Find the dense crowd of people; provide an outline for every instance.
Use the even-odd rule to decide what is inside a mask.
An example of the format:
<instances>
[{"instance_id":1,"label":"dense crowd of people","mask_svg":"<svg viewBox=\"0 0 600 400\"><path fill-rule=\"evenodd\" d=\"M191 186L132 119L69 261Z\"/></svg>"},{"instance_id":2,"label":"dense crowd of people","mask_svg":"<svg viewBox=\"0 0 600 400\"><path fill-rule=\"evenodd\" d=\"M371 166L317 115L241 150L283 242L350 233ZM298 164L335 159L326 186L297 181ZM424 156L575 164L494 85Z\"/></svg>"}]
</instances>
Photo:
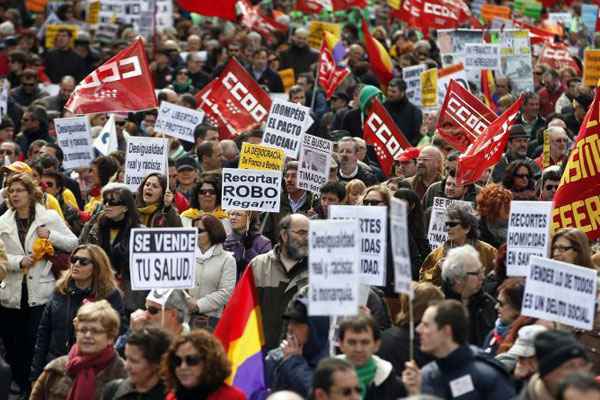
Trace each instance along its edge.
<instances>
[{"instance_id":1,"label":"dense crowd of people","mask_svg":"<svg viewBox=\"0 0 600 400\"><path fill-rule=\"evenodd\" d=\"M306 1L274 0L252 1L255 12L284 29L237 23L191 13L173 0L172 26L162 27L144 41L157 99L194 109L200 106L195 94L219 77L229 61L235 59L268 94L281 94L291 102L310 107L314 123L307 132L334 142L329 178L317 194L298 187L299 161L287 158L284 163L279 213L223 209L221 169L238 167L242 143L261 144L264 130L259 126L229 138L207 119L194 128L194 143L169 138L168 171L147 173L136 192L123 183L128 138L160 136L157 110L88 114L92 136L97 137L111 116L116 122L117 150L104 156L98 150L89 168L64 169L64 150L58 143L54 119L73 116L64 106L81 80L135 40L141 27L116 18L112 38L88 23L91 1L34 1L0 0L0 73L9 87L1 101L0 153L3 157L0 197L0 398L41 400L184 399L358 400L417 399L505 400L600 399L600 317L596 315L593 330L587 331L521 314L526 278L508 276L506 240L512 200L552 201L584 118L594 99L594 91L582 79L583 50L598 47L598 36L583 25L580 2L549 2L541 12L564 11L572 18L552 40L563 43L579 68L546 66L532 53L534 90L520 94L507 76L496 73L490 108L499 115L524 94L523 105L511 128L503 157L474 183L460 184L458 162L462 154L436 132L436 113L410 101L402 69L422 64L430 68L442 68L436 31L424 32L395 18L389 1L349 1L360 8L310 15L295 10ZM406 201L413 298L395 292L391 242L386 244L386 285L369 287L365 304L337 319L309 314L308 237L311 221L327 219L333 205L391 207L393 198ZM133 228L179 228L197 228L197 254L193 290L132 290L130 237ZM264 337L264 389L248 395L231 381L232 357L213 333L238 282L248 269L253 275ZM339 23L344 51L340 60L351 72L328 100L316 77L320 57L307 23L314 18ZM386 174L373 146L363 137L365 117L377 98L411 145L396 156L391 174ZM600 247L581 230L570 227L552 232L549 258L593 270L600 270ZM359 16L366 16L371 32L393 59L393 79L383 83L368 58ZM458 200L446 209L447 240L434 247L427 235L435 198ZM513 18L534 24L531 16L520 16L512 1L501 4L515 8ZM481 99L485 98L477 82L469 89ZM293 70L293 83L281 78L285 69ZM51 25L58 25L53 41L47 41Z\"/></svg>"}]
</instances>

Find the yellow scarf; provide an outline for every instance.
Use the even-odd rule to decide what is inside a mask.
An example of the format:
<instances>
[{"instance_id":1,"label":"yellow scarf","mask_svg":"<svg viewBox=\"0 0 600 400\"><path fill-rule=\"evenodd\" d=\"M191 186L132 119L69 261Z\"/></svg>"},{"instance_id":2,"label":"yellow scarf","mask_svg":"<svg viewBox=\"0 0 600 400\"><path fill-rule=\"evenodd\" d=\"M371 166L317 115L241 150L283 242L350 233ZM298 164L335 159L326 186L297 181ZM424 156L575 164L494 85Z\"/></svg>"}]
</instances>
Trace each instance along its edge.
<instances>
[{"instance_id":1,"label":"yellow scarf","mask_svg":"<svg viewBox=\"0 0 600 400\"><path fill-rule=\"evenodd\" d=\"M181 217L185 217L191 219L192 221L197 219L205 215L211 215L220 220L227 219L229 216L227 212L223 210L220 207L211 212L206 212L202 210L191 208L185 211L181 215Z\"/></svg>"},{"instance_id":2,"label":"yellow scarf","mask_svg":"<svg viewBox=\"0 0 600 400\"><path fill-rule=\"evenodd\" d=\"M158 204L151 204L144 207L141 207L137 209L142 219L142 221L145 226L149 226L151 216L158 210Z\"/></svg>"}]
</instances>

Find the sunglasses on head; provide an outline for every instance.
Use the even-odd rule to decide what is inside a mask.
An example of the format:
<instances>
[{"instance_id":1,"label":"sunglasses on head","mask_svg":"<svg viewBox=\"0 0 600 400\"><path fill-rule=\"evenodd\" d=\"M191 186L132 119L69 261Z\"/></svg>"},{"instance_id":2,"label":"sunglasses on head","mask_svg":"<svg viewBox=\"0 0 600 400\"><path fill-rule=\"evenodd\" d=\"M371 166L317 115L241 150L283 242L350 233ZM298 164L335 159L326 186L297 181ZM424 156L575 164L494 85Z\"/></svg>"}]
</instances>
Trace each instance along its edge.
<instances>
[{"instance_id":1,"label":"sunglasses on head","mask_svg":"<svg viewBox=\"0 0 600 400\"><path fill-rule=\"evenodd\" d=\"M175 367L179 367L185 362L187 366L195 366L199 364L203 360L198 356L193 356L189 355L182 357L176 356L176 354L173 358L173 364Z\"/></svg>"},{"instance_id":2,"label":"sunglasses on head","mask_svg":"<svg viewBox=\"0 0 600 400\"><path fill-rule=\"evenodd\" d=\"M85 257L73 256L70 259L71 264L75 265L75 264L79 263L79 265L86 266L93 264L93 261L90 259Z\"/></svg>"}]
</instances>

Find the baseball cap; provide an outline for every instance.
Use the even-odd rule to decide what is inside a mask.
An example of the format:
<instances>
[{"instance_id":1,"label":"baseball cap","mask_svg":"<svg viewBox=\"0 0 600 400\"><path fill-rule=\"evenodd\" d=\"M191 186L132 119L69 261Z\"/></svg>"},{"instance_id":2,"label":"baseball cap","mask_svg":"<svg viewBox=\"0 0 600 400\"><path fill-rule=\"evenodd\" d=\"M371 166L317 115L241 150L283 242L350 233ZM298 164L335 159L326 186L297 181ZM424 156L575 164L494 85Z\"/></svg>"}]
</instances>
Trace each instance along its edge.
<instances>
[{"instance_id":1,"label":"baseball cap","mask_svg":"<svg viewBox=\"0 0 600 400\"><path fill-rule=\"evenodd\" d=\"M25 163L21 161L16 161L7 166L2 167L2 172L15 173L23 173L27 174L32 175L33 172L30 166Z\"/></svg>"},{"instance_id":2,"label":"baseball cap","mask_svg":"<svg viewBox=\"0 0 600 400\"><path fill-rule=\"evenodd\" d=\"M405 162L410 161L415 159L419 156L420 152L421 151L417 148L413 147L409 147L400 153L399 154L396 158L397 160L401 162Z\"/></svg>"},{"instance_id":3,"label":"baseball cap","mask_svg":"<svg viewBox=\"0 0 600 400\"><path fill-rule=\"evenodd\" d=\"M198 169L198 165L196 161L191 157L187 156L186 156L179 158L176 162L176 170L179 171L185 169Z\"/></svg>"},{"instance_id":4,"label":"baseball cap","mask_svg":"<svg viewBox=\"0 0 600 400\"><path fill-rule=\"evenodd\" d=\"M509 349L508 354L517 357L531 357L536 355L534 344L535 337L540 333L545 331L548 329L544 326L540 325L529 325L521 328L518 332L518 337L513 346Z\"/></svg>"},{"instance_id":5,"label":"baseball cap","mask_svg":"<svg viewBox=\"0 0 600 400\"><path fill-rule=\"evenodd\" d=\"M568 361L577 358L582 358L589 361L589 357L584 348L576 339L572 333L561 331L547 331L541 333L535 337L534 344L538 366L538 370L541 377L543 377L555 370Z\"/></svg>"}]
</instances>

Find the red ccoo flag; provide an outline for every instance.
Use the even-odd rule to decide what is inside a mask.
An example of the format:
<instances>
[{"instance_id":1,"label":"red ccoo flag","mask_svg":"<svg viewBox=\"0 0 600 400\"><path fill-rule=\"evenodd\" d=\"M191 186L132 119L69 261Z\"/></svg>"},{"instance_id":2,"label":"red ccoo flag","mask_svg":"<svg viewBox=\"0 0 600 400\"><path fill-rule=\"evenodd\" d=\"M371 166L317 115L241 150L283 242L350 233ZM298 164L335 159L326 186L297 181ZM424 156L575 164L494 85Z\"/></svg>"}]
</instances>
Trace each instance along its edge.
<instances>
[{"instance_id":1,"label":"red ccoo flag","mask_svg":"<svg viewBox=\"0 0 600 400\"><path fill-rule=\"evenodd\" d=\"M394 158L405 149L411 147L409 142L401 131L396 125L387 111L377 99L373 100L370 112L363 126L363 135L366 142L374 145L377 156L383 172L387 176L391 175Z\"/></svg>"},{"instance_id":2,"label":"red ccoo flag","mask_svg":"<svg viewBox=\"0 0 600 400\"><path fill-rule=\"evenodd\" d=\"M234 22L237 20L236 13L236 6L237 0L221 0L217 1L201 0L177 0L177 2L182 9L202 15L207 16L217 17Z\"/></svg>"},{"instance_id":3,"label":"red ccoo flag","mask_svg":"<svg viewBox=\"0 0 600 400\"><path fill-rule=\"evenodd\" d=\"M349 68L337 66L331 52L327 46L326 40L324 39L321 47L319 68L318 75L318 82L325 91L326 99L329 100L339 86L350 73Z\"/></svg>"},{"instance_id":4,"label":"red ccoo flag","mask_svg":"<svg viewBox=\"0 0 600 400\"><path fill-rule=\"evenodd\" d=\"M154 92L154 88L142 40L138 38L134 43L114 56L83 79L76 87L65 105L66 109L75 114L85 114L105 112L127 112L138 111L157 107L157 100Z\"/></svg>"},{"instance_id":5,"label":"red ccoo flag","mask_svg":"<svg viewBox=\"0 0 600 400\"><path fill-rule=\"evenodd\" d=\"M456 180L456 185L466 185L476 182L487 168L494 166L501 158L509 139L510 127L517 116L523 103L523 96L522 96L514 103L499 117L470 145L465 153L459 157L458 162Z\"/></svg>"}]
</instances>

